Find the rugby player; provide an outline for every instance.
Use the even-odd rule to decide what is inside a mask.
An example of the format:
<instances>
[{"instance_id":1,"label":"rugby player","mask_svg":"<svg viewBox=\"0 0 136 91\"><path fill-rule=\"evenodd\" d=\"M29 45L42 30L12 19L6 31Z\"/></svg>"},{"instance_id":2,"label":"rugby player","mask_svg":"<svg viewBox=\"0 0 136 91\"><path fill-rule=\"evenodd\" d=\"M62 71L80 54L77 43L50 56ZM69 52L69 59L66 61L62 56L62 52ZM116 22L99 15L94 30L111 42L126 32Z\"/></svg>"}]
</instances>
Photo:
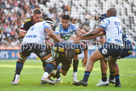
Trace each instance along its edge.
<instances>
[{"instance_id":1,"label":"rugby player","mask_svg":"<svg viewBox=\"0 0 136 91\"><path fill-rule=\"evenodd\" d=\"M110 71L110 76L108 80L107 79L107 61L109 61L109 57L106 58L102 60L104 61L100 61L101 65L102 78L98 84L95 86L104 86L109 84L110 83L115 84L114 72L113 74L112 69L109 65ZM133 43L129 40L127 38L125 34L123 34L122 39L123 37L123 41L124 47L123 45L123 50L119 56L118 55L118 59L123 58L124 58L131 55L133 51Z\"/></svg>"},{"instance_id":2,"label":"rugby player","mask_svg":"<svg viewBox=\"0 0 136 91\"><path fill-rule=\"evenodd\" d=\"M19 36L19 38L23 38L27 32L29 28L33 25L38 22L41 22L42 20L42 13L40 9L39 8L35 8L32 13L32 16L26 19L23 23L20 29Z\"/></svg>"},{"instance_id":3,"label":"rugby player","mask_svg":"<svg viewBox=\"0 0 136 91\"><path fill-rule=\"evenodd\" d=\"M111 8L107 10L107 14L106 14L108 18L105 19L101 22L99 27L93 31L89 33L88 33L81 37L81 38L92 37L90 36L95 36L100 33L104 31L106 32L106 41L104 45L100 48L98 49L90 56L88 61L87 62L87 63L84 75L83 80L79 81L80 82L76 82L73 84L77 86L81 85L86 86L88 85L88 79L90 75L91 70L92 71L94 63L95 62L98 60L104 59L105 57L109 57L110 60L109 61L110 66L115 75L115 81L116 79L115 87L120 87L121 85L119 75L119 70L118 66L116 62L119 55L121 54L123 45L122 34L122 29L120 20L116 17L117 11L115 8Z\"/></svg>"},{"instance_id":4,"label":"rugby player","mask_svg":"<svg viewBox=\"0 0 136 91\"><path fill-rule=\"evenodd\" d=\"M75 35L80 36L81 34L80 30L76 25L71 23L70 20L70 16L68 15L63 15L61 19L61 23L57 26L55 32L59 38L60 38L65 41L66 41L73 35ZM74 55L73 64L73 81L75 82L79 81L77 79L77 77L78 64L79 60L78 55L76 55L75 57ZM83 60L87 60L87 57L83 59Z\"/></svg>"},{"instance_id":5,"label":"rugby player","mask_svg":"<svg viewBox=\"0 0 136 91\"><path fill-rule=\"evenodd\" d=\"M32 16L26 19L23 23L20 29L19 36L19 38L23 39L23 38L27 32L30 27L36 23L39 22L43 21L42 17L42 13L40 9L39 8L35 8L32 12ZM52 24L49 24L53 27L52 25L53 25L53 20L49 18L45 18L47 19L43 19L47 21L45 22L51 23L52 21ZM45 67L46 63L45 62L41 60L42 62L43 70L45 70ZM47 36L46 36L47 38L49 37ZM45 41L46 43L46 40ZM25 63L25 62L24 61L24 63Z\"/></svg>"},{"instance_id":6,"label":"rugby player","mask_svg":"<svg viewBox=\"0 0 136 91\"><path fill-rule=\"evenodd\" d=\"M60 73L62 73L62 75L66 76L67 73L70 67L72 60L74 56L79 54L83 52L84 50L84 57L87 57L88 56L88 52L87 47L85 42L77 43L72 43L76 40L76 36L72 36L68 39L70 39L70 42L66 41L58 43L55 43L54 47L52 49L52 53L51 51L52 56L54 59L54 61L47 62L49 63L46 66L45 71L41 79L41 83L47 83L51 84L58 83L55 79L55 81L52 81L48 78L53 75L54 75L55 78L60 78ZM86 64L85 63L87 62L84 62L88 60L83 60L82 62L83 68ZM62 66L61 68L58 68L58 66L61 62Z\"/></svg>"},{"instance_id":7,"label":"rugby player","mask_svg":"<svg viewBox=\"0 0 136 91\"><path fill-rule=\"evenodd\" d=\"M23 65L27 58L32 52L36 54L42 61L47 61L45 60L51 57L51 55L48 49L46 48L45 39L47 35L51 37L51 38L57 42L60 42L60 40L55 34L52 30L50 25L47 23L45 22L47 21L41 21L43 22L39 22L33 25L27 32L23 40L20 50L19 54L19 58L17 60L16 65L16 69L13 81L10 83L16 85L19 83L19 78L22 68L23 70Z\"/></svg>"},{"instance_id":8,"label":"rugby player","mask_svg":"<svg viewBox=\"0 0 136 91\"><path fill-rule=\"evenodd\" d=\"M98 86L104 86L109 84L110 83L115 84L114 74L110 68L110 76L108 80L107 79L107 61L109 60L108 57L104 59L101 59L100 61L102 76L102 77L99 83L95 85ZM118 57L118 59L126 57L131 55L133 51L133 43L129 40L128 40L126 35L124 33L122 37L123 39L123 44L124 42L123 51L121 53ZM103 14L99 17L100 21L106 18L106 14ZM99 36L105 35L105 32L104 32L102 33L101 33L94 37L90 37L89 39L92 39Z\"/></svg>"}]
</instances>

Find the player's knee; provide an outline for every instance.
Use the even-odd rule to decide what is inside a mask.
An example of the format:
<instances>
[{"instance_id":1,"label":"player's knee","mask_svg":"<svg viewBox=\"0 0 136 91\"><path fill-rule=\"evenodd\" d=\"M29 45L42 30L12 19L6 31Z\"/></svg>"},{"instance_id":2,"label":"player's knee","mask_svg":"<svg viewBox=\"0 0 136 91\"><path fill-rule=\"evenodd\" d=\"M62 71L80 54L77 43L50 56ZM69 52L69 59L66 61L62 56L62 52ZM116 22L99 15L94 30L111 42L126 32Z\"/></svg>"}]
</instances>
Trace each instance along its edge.
<instances>
[{"instance_id":1,"label":"player's knee","mask_svg":"<svg viewBox=\"0 0 136 91\"><path fill-rule=\"evenodd\" d=\"M88 63L94 63L96 60L92 57L90 57Z\"/></svg>"},{"instance_id":2,"label":"player's knee","mask_svg":"<svg viewBox=\"0 0 136 91\"><path fill-rule=\"evenodd\" d=\"M28 58L26 57L25 57L21 54L20 53L17 61L19 62L23 62Z\"/></svg>"},{"instance_id":3,"label":"player's knee","mask_svg":"<svg viewBox=\"0 0 136 91\"><path fill-rule=\"evenodd\" d=\"M79 60L78 55L75 55L74 58L74 60Z\"/></svg>"}]
</instances>

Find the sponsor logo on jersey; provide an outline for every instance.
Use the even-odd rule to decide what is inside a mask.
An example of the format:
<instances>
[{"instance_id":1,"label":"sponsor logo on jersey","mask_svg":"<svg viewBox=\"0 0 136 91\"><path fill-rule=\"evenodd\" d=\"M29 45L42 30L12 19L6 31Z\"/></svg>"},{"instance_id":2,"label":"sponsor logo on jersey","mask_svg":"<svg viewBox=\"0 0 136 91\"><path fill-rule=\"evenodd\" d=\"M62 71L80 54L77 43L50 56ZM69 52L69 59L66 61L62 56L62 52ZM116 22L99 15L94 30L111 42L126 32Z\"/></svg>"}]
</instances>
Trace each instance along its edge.
<instances>
[{"instance_id":1,"label":"sponsor logo on jersey","mask_svg":"<svg viewBox=\"0 0 136 91\"><path fill-rule=\"evenodd\" d=\"M107 49L103 49L102 52L103 54L107 54Z\"/></svg>"}]
</instances>

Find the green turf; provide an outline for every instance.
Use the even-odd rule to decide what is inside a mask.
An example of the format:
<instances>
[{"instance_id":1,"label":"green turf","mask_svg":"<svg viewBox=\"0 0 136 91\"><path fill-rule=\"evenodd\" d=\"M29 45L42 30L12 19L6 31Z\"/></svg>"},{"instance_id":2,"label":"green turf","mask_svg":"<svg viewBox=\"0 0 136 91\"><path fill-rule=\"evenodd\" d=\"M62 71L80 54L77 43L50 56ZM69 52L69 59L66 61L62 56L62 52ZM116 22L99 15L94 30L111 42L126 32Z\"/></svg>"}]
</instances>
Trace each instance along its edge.
<instances>
[{"instance_id":1,"label":"green turf","mask_svg":"<svg viewBox=\"0 0 136 91\"><path fill-rule=\"evenodd\" d=\"M100 69L99 64L100 66L99 62L96 62L92 73L89 79L89 85L86 87L80 86L78 87L73 85L72 82L72 67L70 70L67 75L66 77L61 76L63 80L62 82L53 86L49 85L41 85L40 83L40 79L43 73L42 65L40 61L38 60L27 60L27 62L26 62L23 70L20 77L20 81L19 85L11 85L10 83L13 78L14 73L15 69L16 60L0 60L0 91L136 91L136 59L129 59L125 58L127 59L122 59L118 61L119 66L120 70L120 75L122 86L121 88L115 88L114 85L110 84L109 86L105 86L97 87L95 86L99 81L101 77ZM78 80L81 80L83 77L84 71L84 67L83 69L80 63L79 65L78 76Z\"/></svg>"}]
</instances>

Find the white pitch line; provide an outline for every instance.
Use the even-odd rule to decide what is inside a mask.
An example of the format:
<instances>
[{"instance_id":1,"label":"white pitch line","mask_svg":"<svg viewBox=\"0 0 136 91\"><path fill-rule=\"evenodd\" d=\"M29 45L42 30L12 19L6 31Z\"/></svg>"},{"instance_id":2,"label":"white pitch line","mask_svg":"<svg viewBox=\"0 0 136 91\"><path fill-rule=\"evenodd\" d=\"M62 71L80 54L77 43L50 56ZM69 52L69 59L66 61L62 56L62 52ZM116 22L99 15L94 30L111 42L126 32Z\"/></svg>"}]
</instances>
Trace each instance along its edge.
<instances>
[{"instance_id":1,"label":"white pitch line","mask_svg":"<svg viewBox=\"0 0 136 91\"><path fill-rule=\"evenodd\" d=\"M126 77L136 77L136 75L121 75L119 76ZM23 73L23 75L27 74L31 75L32 74L37 74L37 75L41 74L42 75L44 73ZM15 74L13 73L6 73L0 72L1 76L3 74ZM92 74L90 75L97 76L101 76L97 74ZM68 76L72 76L74 74L67 74ZM81 76L82 75L83 77L83 74L78 74L77 77L78 75Z\"/></svg>"}]
</instances>

